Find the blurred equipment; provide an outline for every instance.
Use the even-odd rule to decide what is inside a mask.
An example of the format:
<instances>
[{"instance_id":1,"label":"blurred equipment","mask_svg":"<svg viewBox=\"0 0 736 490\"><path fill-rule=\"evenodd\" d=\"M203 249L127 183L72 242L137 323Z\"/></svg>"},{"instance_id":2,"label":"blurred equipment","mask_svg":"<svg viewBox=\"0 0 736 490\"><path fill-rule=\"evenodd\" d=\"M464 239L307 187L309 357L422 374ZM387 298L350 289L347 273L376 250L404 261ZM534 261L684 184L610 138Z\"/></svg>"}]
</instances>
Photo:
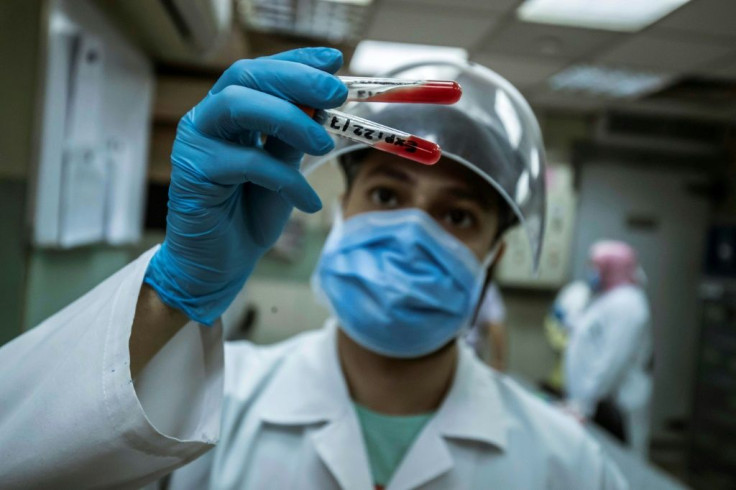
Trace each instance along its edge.
<instances>
[{"instance_id":1,"label":"blurred equipment","mask_svg":"<svg viewBox=\"0 0 736 490\"><path fill-rule=\"evenodd\" d=\"M229 32L232 24L232 0L227 0L96 0L95 4L112 18L116 20L116 24L132 39L136 40L145 51L155 59L171 62L194 62L205 58L218 48Z\"/></svg>"},{"instance_id":2,"label":"blurred equipment","mask_svg":"<svg viewBox=\"0 0 736 490\"><path fill-rule=\"evenodd\" d=\"M66 248L96 242L119 244L136 242L141 236L151 100L153 89L152 65L122 37L89 2L52 1L47 28L46 60L37 175L33 183L34 201L32 242L38 246Z\"/></svg>"},{"instance_id":3,"label":"blurred equipment","mask_svg":"<svg viewBox=\"0 0 736 490\"><path fill-rule=\"evenodd\" d=\"M698 488L719 489L730 489L736 487L736 426L733 421L736 410L736 225L711 227L706 252L705 277L700 286L701 333L697 353L698 360L693 411L690 430L689 465L692 481Z\"/></svg>"},{"instance_id":4,"label":"blurred equipment","mask_svg":"<svg viewBox=\"0 0 736 490\"><path fill-rule=\"evenodd\" d=\"M360 39L372 10L372 0L238 0L237 5L238 15L248 30L288 35L333 43L354 41Z\"/></svg>"},{"instance_id":5,"label":"blurred equipment","mask_svg":"<svg viewBox=\"0 0 736 490\"><path fill-rule=\"evenodd\" d=\"M586 282L579 280L566 285L558 294L548 314L545 318L545 333L548 341L556 355L556 361L555 366L549 376L542 384L542 388L547 392L559 398L564 397L564 391L565 387L563 357L575 324L588 306L591 296L591 291Z\"/></svg>"},{"instance_id":6,"label":"blurred equipment","mask_svg":"<svg viewBox=\"0 0 736 490\"><path fill-rule=\"evenodd\" d=\"M708 238L706 248L705 273L706 277L716 278L719 280L736 279L736 225L722 225L711 227L708 233Z\"/></svg>"},{"instance_id":7,"label":"blurred equipment","mask_svg":"<svg viewBox=\"0 0 736 490\"><path fill-rule=\"evenodd\" d=\"M570 340L565 356L565 374L568 403L584 416L592 419L611 433L628 444L635 453L646 459L649 440L649 410L652 388L650 369L653 351L648 300L637 281L638 263L634 249L622 242L602 241L594 244L589 253L589 266L599 274L600 282L588 306L574 323Z\"/></svg>"},{"instance_id":8,"label":"blurred equipment","mask_svg":"<svg viewBox=\"0 0 736 490\"><path fill-rule=\"evenodd\" d=\"M596 130L596 140L601 143L642 151L661 152L680 161L693 158L707 159L703 164L712 165L712 160L720 155L723 143L729 130L728 124L718 120L653 113L647 111L611 110L605 116L600 118Z\"/></svg>"},{"instance_id":9,"label":"blurred equipment","mask_svg":"<svg viewBox=\"0 0 736 490\"><path fill-rule=\"evenodd\" d=\"M569 279L571 266L572 248L575 227L577 198L573 186L573 172L571 166L552 163L547 169L545 180L547 191L548 206L545 211L547 224L544 233L544 247L540 252L538 273L533 272L530 266L533 256L526 242L523 230L517 229L511 231L505 236L506 251L497 268L497 282L503 287L556 290L564 285Z\"/></svg>"}]
</instances>

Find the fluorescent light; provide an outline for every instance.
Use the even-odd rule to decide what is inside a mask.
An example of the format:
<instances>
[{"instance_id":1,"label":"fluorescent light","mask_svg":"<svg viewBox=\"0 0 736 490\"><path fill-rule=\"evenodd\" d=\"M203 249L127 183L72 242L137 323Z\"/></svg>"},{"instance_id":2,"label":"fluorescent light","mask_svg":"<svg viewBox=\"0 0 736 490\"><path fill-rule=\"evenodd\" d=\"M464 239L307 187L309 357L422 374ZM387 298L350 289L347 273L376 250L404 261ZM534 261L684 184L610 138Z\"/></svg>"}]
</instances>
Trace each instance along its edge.
<instances>
[{"instance_id":1,"label":"fluorescent light","mask_svg":"<svg viewBox=\"0 0 736 490\"><path fill-rule=\"evenodd\" d=\"M550 87L555 91L581 92L589 95L614 98L634 98L657 90L665 85L670 80L669 76L659 73L634 71L589 65L574 65L551 77L548 82Z\"/></svg>"},{"instance_id":2,"label":"fluorescent light","mask_svg":"<svg viewBox=\"0 0 736 490\"><path fill-rule=\"evenodd\" d=\"M253 30L298 36L337 43L358 41L365 27L373 0L237 0L240 19L248 28Z\"/></svg>"},{"instance_id":3,"label":"fluorescent light","mask_svg":"<svg viewBox=\"0 0 736 490\"><path fill-rule=\"evenodd\" d=\"M636 31L660 19L691 0L528 0L517 9L517 15L521 20L533 22L619 31Z\"/></svg>"},{"instance_id":4,"label":"fluorescent light","mask_svg":"<svg viewBox=\"0 0 736 490\"><path fill-rule=\"evenodd\" d=\"M463 61L468 59L468 52L463 48L377 41L369 40L364 40L357 45L350 64L350 71L357 75L375 75L384 73L396 68L413 62L426 61Z\"/></svg>"},{"instance_id":5,"label":"fluorescent light","mask_svg":"<svg viewBox=\"0 0 736 490\"><path fill-rule=\"evenodd\" d=\"M346 4L362 6L366 6L370 5L373 1L374 0L323 0L325 1L335 3L342 3Z\"/></svg>"}]
</instances>

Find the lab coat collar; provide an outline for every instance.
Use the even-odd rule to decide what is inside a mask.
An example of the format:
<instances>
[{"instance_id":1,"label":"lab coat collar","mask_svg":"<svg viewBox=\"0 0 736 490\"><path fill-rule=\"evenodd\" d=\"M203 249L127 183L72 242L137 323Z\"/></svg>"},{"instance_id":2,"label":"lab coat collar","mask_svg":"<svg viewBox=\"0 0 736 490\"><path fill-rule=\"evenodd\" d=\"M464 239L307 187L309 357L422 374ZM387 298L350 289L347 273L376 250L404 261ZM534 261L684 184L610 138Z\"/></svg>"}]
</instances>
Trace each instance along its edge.
<instances>
[{"instance_id":1,"label":"lab coat collar","mask_svg":"<svg viewBox=\"0 0 736 490\"><path fill-rule=\"evenodd\" d=\"M488 450L503 450L507 444L506 432L505 413L497 384L496 374L480 363L466 346L459 342L459 359L452 386L445 399L435 415L428 423L406 455L390 481L387 490L400 490L416 488L452 469L453 461L446 440L458 439L479 442Z\"/></svg>"},{"instance_id":2,"label":"lab coat collar","mask_svg":"<svg viewBox=\"0 0 736 490\"><path fill-rule=\"evenodd\" d=\"M435 417L438 431L447 438L468 440L485 443L501 450L505 449L507 441L506 434L506 416L498 385L498 374L487 367L475 357L474 353L458 340L459 359L452 386Z\"/></svg>"},{"instance_id":3,"label":"lab coat collar","mask_svg":"<svg viewBox=\"0 0 736 490\"><path fill-rule=\"evenodd\" d=\"M364 451L345 451L346 447L362 447L362 436L338 358L335 320L329 320L321 333L310 337L287 357L265 389L257 408L260 418L268 423L280 425L306 425L329 422L311 434L315 449L344 488L362 488L367 484L371 489L368 462ZM506 418L496 379L497 374L484 367L464 345L459 345L459 359L452 386L441 406L414 443L394 475L389 488L411 488L437 477L452 468L452 457L444 439L471 440L502 451L506 445Z\"/></svg>"},{"instance_id":4,"label":"lab coat collar","mask_svg":"<svg viewBox=\"0 0 736 490\"><path fill-rule=\"evenodd\" d=\"M328 422L311 432L310 437L315 451L343 489L372 490L373 486L367 454L364 449L361 431L340 366L337 351L336 326L334 321L328 321L322 332L309 337L284 360L284 364L278 369L273 380L269 382L258 404L257 412L265 423L281 425L307 425Z\"/></svg>"},{"instance_id":5,"label":"lab coat collar","mask_svg":"<svg viewBox=\"0 0 736 490\"><path fill-rule=\"evenodd\" d=\"M322 331L305 339L283 362L268 385L259 403L259 412L262 420L278 425L306 425L338 419L352 408L347 385L342 374L337 352L336 325L333 320L328 320Z\"/></svg>"}]
</instances>

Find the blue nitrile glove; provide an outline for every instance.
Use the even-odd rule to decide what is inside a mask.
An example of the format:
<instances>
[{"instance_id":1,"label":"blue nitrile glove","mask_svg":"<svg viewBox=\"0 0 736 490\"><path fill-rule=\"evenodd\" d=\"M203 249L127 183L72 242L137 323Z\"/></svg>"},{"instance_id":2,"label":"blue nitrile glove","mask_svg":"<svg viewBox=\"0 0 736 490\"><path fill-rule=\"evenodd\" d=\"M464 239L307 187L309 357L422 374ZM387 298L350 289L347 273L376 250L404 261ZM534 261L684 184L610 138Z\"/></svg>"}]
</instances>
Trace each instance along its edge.
<instances>
[{"instance_id":1,"label":"blue nitrile glove","mask_svg":"<svg viewBox=\"0 0 736 490\"><path fill-rule=\"evenodd\" d=\"M347 97L347 89L339 79L332 75L343 63L340 51L326 48L308 48L290 51L269 57L239 61L228 68L204 99L180 120L172 153L172 172L169 193L166 239L146 270L145 282L154 288L164 303L182 311L193 320L209 325L224 312L239 291L258 260L280 235L293 208L312 213L321 209L321 201L299 171L299 163L304 153L319 155L329 152L335 146L327 132L293 103L316 108L331 108L341 105ZM269 135L264 145L261 135Z\"/></svg>"}]
</instances>

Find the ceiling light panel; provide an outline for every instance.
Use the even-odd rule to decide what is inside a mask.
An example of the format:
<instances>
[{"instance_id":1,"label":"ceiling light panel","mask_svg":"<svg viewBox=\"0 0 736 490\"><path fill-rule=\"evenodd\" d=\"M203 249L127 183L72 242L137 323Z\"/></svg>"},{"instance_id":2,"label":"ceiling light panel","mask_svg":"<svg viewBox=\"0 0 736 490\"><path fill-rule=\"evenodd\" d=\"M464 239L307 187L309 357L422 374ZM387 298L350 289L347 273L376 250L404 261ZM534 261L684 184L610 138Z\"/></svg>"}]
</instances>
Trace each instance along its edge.
<instances>
[{"instance_id":1,"label":"ceiling light panel","mask_svg":"<svg viewBox=\"0 0 736 490\"><path fill-rule=\"evenodd\" d=\"M652 72L634 71L623 69L592 65L574 65L550 78L548 84L553 91L581 93L587 95L608 98L619 98L630 99L654 92L664 87L672 78L668 75Z\"/></svg>"},{"instance_id":2,"label":"ceiling light panel","mask_svg":"<svg viewBox=\"0 0 736 490\"><path fill-rule=\"evenodd\" d=\"M691 0L528 0L517 9L517 16L523 21L532 22L618 31L630 32L637 31L655 22Z\"/></svg>"},{"instance_id":3,"label":"ceiling light panel","mask_svg":"<svg viewBox=\"0 0 736 490\"><path fill-rule=\"evenodd\" d=\"M505 13L511 11L517 7L519 0L453 0L449 3L448 0L408 0L408 2L415 6L430 7L437 7L446 8L449 6L454 9L473 9L477 11L485 11L499 13ZM407 0L391 0L390 4L397 4Z\"/></svg>"},{"instance_id":4,"label":"ceiling light panel","mask_svg":"<svg viewBox=\"0 0 736 490\"><path fill-rule=\"evenodd\" d=\"M372 5L372 0L238 0L238 12L241 20L248 29L264 32L276 33L304 37L336 43L353 41L359 39L365 29L369 12Z\"/></svg>"},{"instance_id":5,"label":"ceiling light panel","mask_svg":"<svg viewBox=\"0 0 736 490\"><path fill-rule=\"evenodd\" d=\"M411 63L422 61L463 61L468 59L468 52L464 48L389 42L370 40L364 40L359 43L351 59L350 72L357 75L373 76L388 72L395 68Z\"/></svg>"}]
</instances>

